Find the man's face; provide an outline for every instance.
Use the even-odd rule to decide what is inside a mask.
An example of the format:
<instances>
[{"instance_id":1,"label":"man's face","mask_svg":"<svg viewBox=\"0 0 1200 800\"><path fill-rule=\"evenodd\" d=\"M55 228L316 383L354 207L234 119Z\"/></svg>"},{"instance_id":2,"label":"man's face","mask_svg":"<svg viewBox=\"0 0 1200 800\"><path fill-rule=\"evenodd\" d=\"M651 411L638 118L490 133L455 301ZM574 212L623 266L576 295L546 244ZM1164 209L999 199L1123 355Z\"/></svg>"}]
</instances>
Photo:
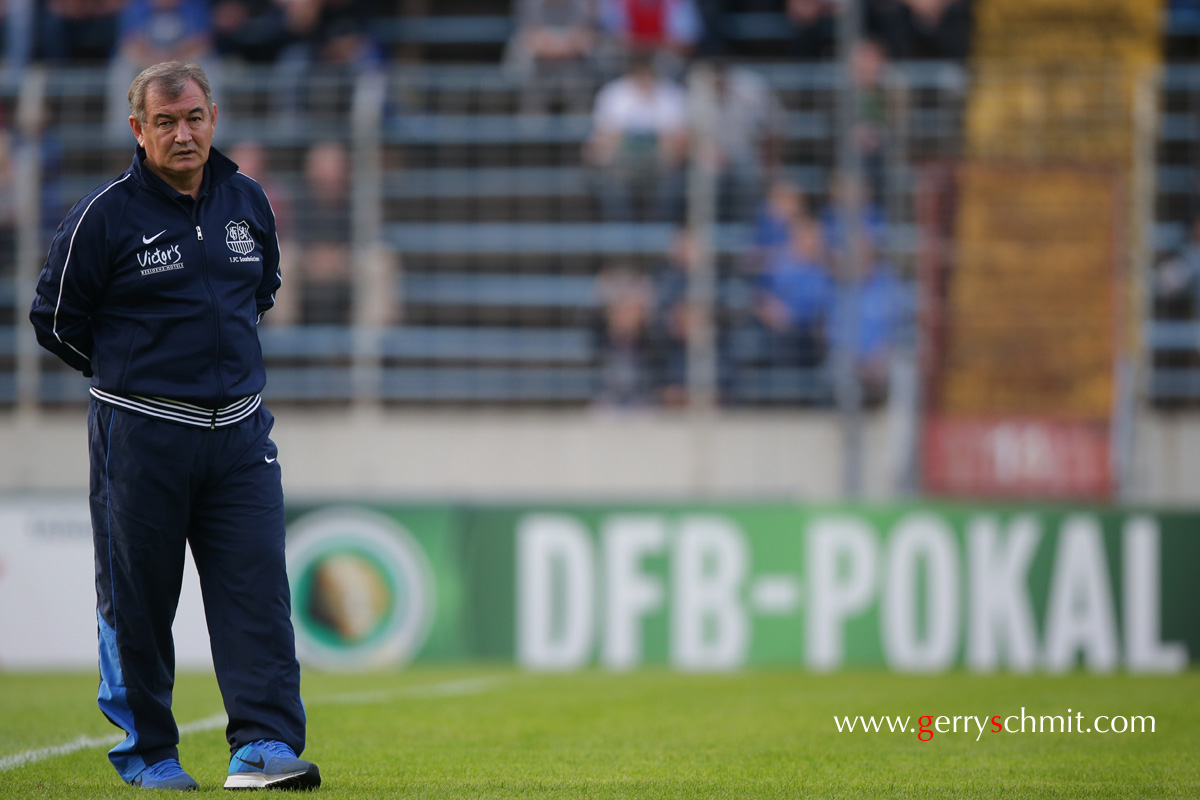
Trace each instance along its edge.
<instances>
[{"instance_id":1,"label":"man's face","mask_svg":"<svg viewBox=\"0 0 1200 800\"><path fill-rule=\"evenodd\" d=\"M653 92L656 82L656 73L654 67L650 64L639 64L631 69L631 77L638 89L644 93L649 94Z\"/></svg>"},{"instance_id":2,"label":"man's face","mask_svg":"<svg viewBox=\"0 0 1200 800\"><path fill-rule=\"evenodd\" d=\"M176 98L167 100L157 86L148 89L146 97L146 119L144 124L135 117L130 117L131 127L140 145L146 150L146 165L176 190L187 191L193 188L208 159L216 121L216 106L207 106L202 89L190 80L186 89Z\"/></svg>"}]
</instances>

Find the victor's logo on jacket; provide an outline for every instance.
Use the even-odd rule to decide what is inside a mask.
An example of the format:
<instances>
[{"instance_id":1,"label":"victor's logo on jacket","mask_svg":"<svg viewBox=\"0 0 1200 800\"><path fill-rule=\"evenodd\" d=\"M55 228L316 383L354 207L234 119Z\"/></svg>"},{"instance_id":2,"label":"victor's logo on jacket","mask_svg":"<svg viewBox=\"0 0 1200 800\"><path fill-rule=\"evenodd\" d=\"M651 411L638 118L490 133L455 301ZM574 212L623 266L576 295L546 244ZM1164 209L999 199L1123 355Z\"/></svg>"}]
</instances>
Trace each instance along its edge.
<instances>
[{"instance_id":1,"label":"victor's logo on jacket","mask_svg":"<svg viewBox=\"0 0 1200 800\"><path fill-rule=\"evenodd\" d=\"M142 268L141 274L146 275L178 269L182 269L180 245L142 250L137 256L138 262Z\"/></svg>"},{"instance_id":2,"label":"victor's logo on jacket","mask_svg":"<svg viewBox=\"0 0 1200 800\"><path fill-rule=\"evenodd\" d=\"M226 229L227 233L226 244L231 250L244 256L250 253L254 248L256 244L250 233L248 223L244 221L231 221L227 223Z\"/></svg>"}]
</instances>

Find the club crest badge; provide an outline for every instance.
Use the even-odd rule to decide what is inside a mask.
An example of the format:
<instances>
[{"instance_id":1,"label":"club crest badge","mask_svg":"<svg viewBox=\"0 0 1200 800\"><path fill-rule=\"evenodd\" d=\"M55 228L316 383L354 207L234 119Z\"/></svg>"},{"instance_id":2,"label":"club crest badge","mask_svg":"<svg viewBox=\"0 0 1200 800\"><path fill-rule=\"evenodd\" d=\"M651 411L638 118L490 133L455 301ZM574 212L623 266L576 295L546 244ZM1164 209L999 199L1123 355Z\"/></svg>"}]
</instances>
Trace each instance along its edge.
<instances>
[{"instance_id":1,"label":"club crest badge","mask_svg":"<svg viewBox=\"0 0 1200 800\"><path fill-rule=\"evenodd\" d=\"M242 255L247 255L253 250L256 244L250 233L248 224L244 221L230 221L226 227L227 234L226 243L231 250Z\"/></svg>"}]
</instances>

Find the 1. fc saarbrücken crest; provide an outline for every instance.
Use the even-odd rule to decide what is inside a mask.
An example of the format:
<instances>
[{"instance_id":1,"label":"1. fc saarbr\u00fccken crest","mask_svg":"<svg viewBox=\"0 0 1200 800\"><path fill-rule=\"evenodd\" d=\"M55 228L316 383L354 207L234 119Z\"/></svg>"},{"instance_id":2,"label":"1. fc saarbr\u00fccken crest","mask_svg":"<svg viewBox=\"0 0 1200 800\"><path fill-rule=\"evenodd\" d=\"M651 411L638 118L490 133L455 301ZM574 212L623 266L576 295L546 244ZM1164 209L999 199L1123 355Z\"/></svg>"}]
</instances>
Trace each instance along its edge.
<instances>
[{"instance_id":1,"label":"1. fc saarbr\u00fccken crest","mask_svg":"<svg viewBox=\"0 0 1200 800\"><path fill-rule=\"evenodd\" d=\"M226 228L227 233L226 243L231 250L242 255L247 255L254 249L256 244L250 233L247 221L228 221Z\"/></svg>"}]
</instances>

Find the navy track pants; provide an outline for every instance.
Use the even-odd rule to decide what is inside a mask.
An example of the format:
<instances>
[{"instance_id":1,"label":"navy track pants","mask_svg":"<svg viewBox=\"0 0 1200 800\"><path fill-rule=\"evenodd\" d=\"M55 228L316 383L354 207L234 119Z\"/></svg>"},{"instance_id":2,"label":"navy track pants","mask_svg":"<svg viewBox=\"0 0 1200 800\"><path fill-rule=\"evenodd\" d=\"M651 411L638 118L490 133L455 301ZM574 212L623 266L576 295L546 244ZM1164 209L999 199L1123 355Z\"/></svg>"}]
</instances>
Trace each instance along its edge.
<instances>
[{"instance_id":1,"label":"navy track pants","mask_svg":"<svg viewBox=\"0 0 1200 800\"><path fill-rule=\"evenodd\" d=\"M157 761L178 757L178 730L171 711L175 661L172 628L182 582L186 546L190 546L198 570L215 670L228 718L227 737L232 751L259 738L281 740L300 753L305 745L305 714L300 695L284 553L285 525L281 473L275 445L268 436L275 420L265 407L235 426L213 429L189 427L120 410L92 399L89 410L90 494L95 553L100 672L99 705L106 716L128 736L108 754L126 782Z\"/></svg>"}]
</instances>

